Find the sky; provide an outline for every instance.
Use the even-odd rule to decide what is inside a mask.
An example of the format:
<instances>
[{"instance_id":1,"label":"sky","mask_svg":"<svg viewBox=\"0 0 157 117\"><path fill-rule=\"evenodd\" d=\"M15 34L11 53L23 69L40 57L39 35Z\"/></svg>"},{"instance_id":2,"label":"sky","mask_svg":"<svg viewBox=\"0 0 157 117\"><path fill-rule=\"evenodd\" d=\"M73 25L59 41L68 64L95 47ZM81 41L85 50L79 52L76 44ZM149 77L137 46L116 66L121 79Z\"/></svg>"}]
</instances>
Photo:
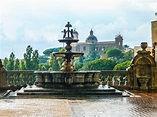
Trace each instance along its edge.
<instances>
[{"instance_id":1,"label":"sky","mask_svg":"<svg viewBox=\"0 0 157 117\"><path fill-rule=\"evenodd\" d=\"M104 41L114 41L116 35L120 33L123 37L123 43L129 45L129 47L139 46L141 42L145 41L148 42L148 46L151 46L151 21L155 20L155 14L157 11L157 0L0 0L0 58L3 59L6 57L9 58L10 53L13 52L16 58L23 58L23 54L26 52L26 48L29 44L34 50L38 50L39 54L42 55L44 50L49 48L62 47L62 44L58 40L62 38L63 34L60 32L64 29L67 22L71 23L73 27L71 28L75 28L79 34L79 42L84 42L89 35L90 30L92 29L99 42Z\"/></svg>"}]
</instances>

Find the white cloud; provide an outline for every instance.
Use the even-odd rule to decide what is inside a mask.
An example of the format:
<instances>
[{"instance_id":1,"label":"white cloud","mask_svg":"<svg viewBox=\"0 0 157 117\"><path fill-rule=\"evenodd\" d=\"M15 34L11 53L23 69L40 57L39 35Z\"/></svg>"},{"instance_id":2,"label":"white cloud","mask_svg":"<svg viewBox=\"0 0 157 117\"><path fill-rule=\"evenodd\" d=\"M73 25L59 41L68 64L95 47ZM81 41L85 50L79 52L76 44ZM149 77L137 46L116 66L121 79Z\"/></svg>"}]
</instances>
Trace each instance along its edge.
<instances>
[{"instance_id":1,"label":"white cloud","mask_svg":"<svg viewBox=\"0 0 157 117\"><path fill-rule=\"evenodd\" d=\"M85 40L89 34L92 27L95 37L96 35L99 41L114 40L115 35L120 32L124 38L124 42L130 46L137 45L142 41L147 41L151 44L150 31L150 23L154 17L154 13L157 12L157 0L0 0L0 40L4 41L0 41L0 58L2 58L12 51L14 51L19 57L24 51L28 44L31 44L33 48L38 49L40 53L45 49L51 47L56 47L63 44L58 43L58 39L62 38L62 34L61 31L66 27L64 27L68 20L73 26L79 33L79 38L81 42Z\"/></svg>"}]
</instances>

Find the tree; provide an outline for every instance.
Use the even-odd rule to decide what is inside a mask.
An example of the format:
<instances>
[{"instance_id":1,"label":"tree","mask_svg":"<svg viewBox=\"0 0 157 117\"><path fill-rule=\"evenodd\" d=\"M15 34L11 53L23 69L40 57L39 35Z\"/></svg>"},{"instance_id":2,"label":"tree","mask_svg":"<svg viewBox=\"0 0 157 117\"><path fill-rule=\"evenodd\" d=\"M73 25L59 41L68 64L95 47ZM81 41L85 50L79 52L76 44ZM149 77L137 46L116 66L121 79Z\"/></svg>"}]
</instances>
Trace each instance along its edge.
<instances>
[{"instance_id":1,"label":"tree","mask_svg":"<svg viewBox=\"0 0 157 117\"><path fill-rule=\"evenodd\" d=\"M7 64L7 67L5 67L9 70L13 70L14 69L14 65L15 55L12 51L9 57L9 60Z\"/></svg>"},{"instance_id":2,"label":"tree","mask_svg":"<svg viewBox=\"0 0 157 117\"><path fill-rule=\"evenodd\" d=\"M38 50L35 50L34 52L33 50L31 62L32 64L33 70L38 70L39 66L39 55Z\"/></svg>"},{"instance_id":3,"label":"tree","mask_svg":"<svg viewBox=\"0 0 157 117\"><path fill-rule=\"evenodd\" d=\"M51 55L49 54L52 54L54 52L58 52L63 48L61 47L57 47L59 48L54 48L46 49L43 53L44 55L49 56Z\"/></svg>"},{"instance_id":4,"label":"tree","mask_svg":"<svg viewBox=\"0 0 157 117\"><path fill-rule=\"evenodd\" d=\"M25 65L25 61L23 60L21 60L20 63L20 68L18 69L23 70L27 69L26 68Z\"/></svg>"},{"instance_id":5,"label":"tree","mask_svg":"<svg viewBox=\"0 0 157 117\"><path fill-rule=\"evenodd\" d=\"M20 66L20 62L18 58L15 60L14 69L15 70L19 70Z\"/></svg>"},{"instance_id":6,"label":"tree","mask_svg":"<svg viewBox=\"0 0 157 117\"><path fill-rule=\"evenodd\" d=\"M125 70L131 65L131 61L129 60L127 61L126 61L122 63L115 65L114 70Z\"/></svg>"},{"instance_id":7,"label":"tree","mask_svg":"<svg viewBox=\"0 0 157 117\"><path fill-rule=\"evenodd\" d=\"M124 48L128 48L130 47L126 44L125 43Z\"/></svg>"},{"instance_id":8,"label":"tree","mask_svg":"<svg viewBox=\"0 0 157 117\"><path fill-rule=\"evenodd\" d=\"M5 57L3 61L3 64L5 68L7 68L7 64L9 60L7 60L9 59Z\"/></svg>"},{"instance_id":9,"label":"tree","mask_svg":"<svg viewBox=\"0 0 157 117\"><path fill-rule=\"evenodd\" d=\"M77 69L77 71L83 67L83 63L79 62L75 62L75 66L74 64L75 68L76 71Z\"/></svg>"},{"instance_id":10,"label":"tree","mask_svg":"<svg viewBox=\"0 0 157 117\"><path fill-rule=\"evenodd\" d=\"M107 57L112 57L116 59L120 58L122 55L122 51L120 49L116 48L110 48L106 50Z\"/></svg>"},{"instance_id":11,"label":"tree","mask_svg":"<svg viewBox=\"0 0 157 117\"><path fill-rule=\"evenodd\" d=\"M117 62L113 59L110 58L106 59L97 59L89 62L85 64L81 70L113 70L114 67L116 63Z\"/></svg>"},{"instance_id":12,"label":"tree","mask_svg":"<svg viewBox=\"0 0 157 117\"><path fill-rule=\"evenodd\" d=\"M62 58L57 58L53 56L53 54L50 55L49 66L50 66L49 70L58 71L60 70L60 66L59 63L61 60L60 59Z\"/></svg>"},{"instance_id":13,"label":"tree","mask_svg":"<svg viewBox=\"0 0 157 117\"><path fill-rule=\"evenodd\" d=\"M26 53L24 53L24 59L26 63L26 69L28 70L32 70L31 57L32 52L33 50L31 46L29 44L26 49Z\"/></svg>"},{"instance_id":14,"label":"tree","mask_svg":"<svg viewBox=\"0 0 157 117\"><path fill-rule=\"evenodd\" d=\"M45 55L41 56L39 54L39 62L40 64L48 62L49 58L46 56Z\"/></svg>"}]
</instances>

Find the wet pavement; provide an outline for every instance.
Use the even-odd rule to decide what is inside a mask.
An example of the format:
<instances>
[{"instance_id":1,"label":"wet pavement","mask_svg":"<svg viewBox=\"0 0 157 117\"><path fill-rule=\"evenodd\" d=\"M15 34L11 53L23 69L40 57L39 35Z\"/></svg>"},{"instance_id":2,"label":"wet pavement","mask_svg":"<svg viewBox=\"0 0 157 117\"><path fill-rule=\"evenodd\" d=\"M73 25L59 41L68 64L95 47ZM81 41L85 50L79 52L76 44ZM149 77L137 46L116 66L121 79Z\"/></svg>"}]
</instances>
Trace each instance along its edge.
<instances>
[{"instance_id":1,"label":"wet pavement","mask_svg":"<svg viewBox=\"0 0 157 117\"><path fill-rule=\"evenodd\" d=\"M0 99L0 117L157 117L157 93L139 93L132 97L113 97L95 98L81 99L77 98L77 99L73 98L65 99L55 99L54 97L42 98L21 99Z\"/></svg>"}]
</instances>

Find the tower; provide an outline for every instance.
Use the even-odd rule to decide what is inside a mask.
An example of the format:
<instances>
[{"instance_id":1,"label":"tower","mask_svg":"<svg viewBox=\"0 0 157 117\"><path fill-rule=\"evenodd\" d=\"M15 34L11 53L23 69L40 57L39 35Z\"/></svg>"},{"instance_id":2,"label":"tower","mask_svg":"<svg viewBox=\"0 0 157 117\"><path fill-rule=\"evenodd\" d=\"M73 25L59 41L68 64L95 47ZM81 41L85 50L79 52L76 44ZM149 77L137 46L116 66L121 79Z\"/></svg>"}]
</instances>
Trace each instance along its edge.
<instances>
[{"instance_id":1,"label":"tower","mask_svg":"<svg viewBox=\"0 0 157 117\"><path fill-rule=\"evenodd\" d=\"M156 62L157 62L157 13L155 13L156 20L155 18L155 20L151 22L151 26L152 38L153 52L152 50L153 56L154 57Z\"/></svg>"},{"instance_id":2,"label":"tower","mask_svg":"<svg viewBox=\"0 0 157 117\"><path fill-rule=\"evenodd\" d=\"M115 44L117 48L121 49L123 46L123 38L119 33L119 35L115 37Z\"/></svg>"}]
</instances>

